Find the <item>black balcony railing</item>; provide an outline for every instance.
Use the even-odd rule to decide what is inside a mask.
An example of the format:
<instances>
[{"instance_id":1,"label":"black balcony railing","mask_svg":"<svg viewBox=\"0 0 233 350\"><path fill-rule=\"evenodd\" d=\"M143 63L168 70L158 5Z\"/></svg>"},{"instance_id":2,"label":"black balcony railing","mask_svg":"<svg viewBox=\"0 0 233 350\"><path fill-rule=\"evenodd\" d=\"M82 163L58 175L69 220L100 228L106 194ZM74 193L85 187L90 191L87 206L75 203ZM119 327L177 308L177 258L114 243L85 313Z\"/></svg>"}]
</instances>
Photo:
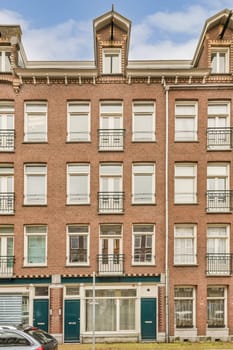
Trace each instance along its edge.
<instances>
[{"instance_id":1,"label":"black balcony railing","mask_svg":"<svg viewBox=\"0 0 233 350\"><path fill-rule=\"evenodd\" d=\"M209 252L206 256L206 266L207 264L206 270L206 274L209 275L214 275L227 276L231 275L233 270L232 268L233 258L233 254L217 253L213 254Z\"/></svg>"},{"instance_id":2,"label":"black balcony railing","mask_svg":"<svg viewBox=\"0 0 233 350\"><path fill-rule=\"evenodd\" d=\"M107 275L113 274L111 275L119 274L123 274L124 272L124 254L105 254L101 255L97 255L98 269L99 274L109 274Z\"/></svg>"},{"instance_id":3,"label":"black balcony railing","mask_svg":"<svg viewBox=\"0 0 233 350\"><path fill-rule=\"evenodd\" d=\"M0 256L0 278L9 278L13 276L13 270L15 259L15 257L13 256Z\"/></svg>"},{"instance_id":4,"label":"black balcony railing","mask_svg":"<svg viewBox=\"0 0 233 350\"><path fill-rule=\"evenodd\" d=\"M233 128L208 128L207 131L207 148L210 150L229 150L233 149Z\"/></svg>"},{"instance_id":5,"label":"black balcony railing","mask_svg":"<svg viewBox=\"0 0 233 350\"><path fill-rule=\"evenodd\" d=\"M0 152L10 152L14 151L14 144L15 134L14 130L10 129L6 129L4 130L0 130Z\"/></svg>"},{"instance_id":6,"label":"black balcony railing","mask_svg":"<svg viewBox=\"0 0 233 350\"><path fill-rule=\"evenodd\" d=\"M210 190L206 192L207 202L207 212L231 212L233 209L233 191L230 190L226 191L218 191Z\"/></svg>"},{"instance_id":7,"label":"black balcony railing","mask_svg":"<svg viewBox=\"0 0 233 350\"><path fill-rule=\"evenodd\" d=\"M13 214L14 212L14 206L15 194L12 192L4 192L6 193L1 192L0 195L0 214Z\"/></svg>"},{"instance_id":8,"label":"black balcony railing","mask_svg":"<svg viewBox=\"0 0 233 350\"><path fill-rule=\"evenodd\" d=\"M101 213L123 213L124 211L124 192L99 192L98 195L98 212Z\"/></svg>"},{"instance_id":9,"label":"black balcony railing","mask_svg":"<svg viewBox=\"0 0 233 350\"><path fill-rule=\"evenodd\" d=\"M100 129L98 130L99 140L99 150L102 151L122 151L124 147L124 129Z\"/></svg>"}]
</instances>

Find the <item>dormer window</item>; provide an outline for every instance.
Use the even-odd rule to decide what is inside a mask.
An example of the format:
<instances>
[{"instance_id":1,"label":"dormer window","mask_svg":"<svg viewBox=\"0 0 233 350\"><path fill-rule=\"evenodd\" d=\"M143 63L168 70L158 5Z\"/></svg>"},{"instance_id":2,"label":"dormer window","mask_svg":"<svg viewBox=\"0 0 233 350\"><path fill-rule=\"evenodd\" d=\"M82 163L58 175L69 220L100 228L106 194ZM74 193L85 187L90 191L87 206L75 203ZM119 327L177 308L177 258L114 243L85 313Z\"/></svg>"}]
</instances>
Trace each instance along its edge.
<instances>
[{"instance_id":1,"label":"dormer window","mask_svg":"<svg viewBox=\"0 0 233 350\"><path fill-rule=\"evenodd\" d=\"M103 52L103 74L121 74L121 50L119 49L104 49Z\"/></svg>"},{"instance_id":2,"label":"dormer window","mask_svg":"<svg viewBox=\"0 0 233 350\"><path fill-rule=\"evenodd\" d=\"M210 71L214 74L222 74L229 73L229 49L227 48L219 48L215 47L217 48L212 49L211 54L211 65L212 71Z\"/></svg>"},{"instance_id":3,"label":"dormer window","mask_svg":"<svg viewBox=\"0 0 233 350\"><path fill-rule=\"evenodd\" d=\"M3 72L9 72L11 69L10 57L11 53L6 51L0 51L0 71Z\"/></svg>"}]
</instances>

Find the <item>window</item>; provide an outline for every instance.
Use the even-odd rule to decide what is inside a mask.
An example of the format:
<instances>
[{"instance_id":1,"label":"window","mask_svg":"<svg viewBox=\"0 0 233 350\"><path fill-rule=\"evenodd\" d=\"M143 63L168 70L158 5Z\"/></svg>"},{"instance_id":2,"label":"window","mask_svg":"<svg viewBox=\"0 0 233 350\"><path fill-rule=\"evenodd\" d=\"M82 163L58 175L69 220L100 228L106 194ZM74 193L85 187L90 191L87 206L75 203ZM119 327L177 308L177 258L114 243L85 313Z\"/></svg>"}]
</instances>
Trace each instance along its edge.
<instances>
[{"instance_id":1,"label":"window","mask_svg":"<svg viewBox=\"0 0 233 350\"><path fill-rule=\"evenodd\" d=\"M7 164L1 163L0 166L0 214L13 214L14 212L14 168L12 164Z\"/></svg>"},{"instance_id":2,"label":"window","mask_svg":"<svg viewBox=\"0 0 233 350\"><path fill-rule=\"evenodd\" d=\"M13 102L7 101L1 101L0 104L0 152L10 152L14 151L14 106Z\"/></svg>"},{"instance_id":3,"label":"window","mask_svg":"<svg viewBox=\"0 0 233 350\"><path fill-rule=\"evenodd\" d=\"M25 166L25 182L24 187L25 191L24 196L24 204L29 205L43 205L47 204L47 167L46 165L34 164L26 165Z\"/></svg>"},{"instance_id":4,"label":"window","mask_svg":"<svg viewBox=\"0 0 233 350\"><path fill-rule=\"evenodd\" d=\"M68 111L67 122L67 141L70 142L86 142L90 141L90 103L87 101L77 102L79 101L72 101L74 102L69 102L67 106Z\"/></svg>"},{"instance_id":5,"label":"window","mask_svg":"<svg viewBox=\"0 0 233 350\"><path fill-rule=\"evenodd\" d=\"M121 72L121 49L113 49L109 48L111 49L103 49L103 74L120 74Z\"/></svg>"},{"instance_id":6,"label":"window","mask_svg":"<svg viewBox=\"0 0 233 350\"><path fill-rule=\"evenodd\" d=\"M89 260L89 226L87 225L68 225L67 228L67 264L70 265L84 265L88 264Z\"/></svg>"},{"instance_id":7,"label":"window","mask_svg":"<svg viewBox=\"0 0 233 350\"><path fill-rule=\"evenodd\" d=\"M37 101L39 102L29 102L25 103L25 119L24 124L25 122L24 135L24 141L27 142L46 142L47 140L47 103Z\"/></svg>"},{"instance_id":8,"label":"window","mask_svg":"<svg viewBox=\"0 0 233 350\"><path fill-rule=\"evenodd\" d=\"M229 225L215 224L217 225L208 225L207 230L207 274L218 275L229 275L231 272L231 262L229 252Z\"/></svg>"},{"instance_id":9,"label":"window","mask_svg":"<svg viewBox=\"0 0 233 350\"><path fill-rule=\"evenodd\" d=\"M175 324L176 328L192 328L195 326L194 322L195 316L194 318L195 302L195 291L193 287L176 287L175 290Z\"/></svg>"},{"instance_id":10,"label":"window","mask_svg":"<svg viewBox=\"0 0 233 350\"><path fill-rule=\"evenodd\" d=\"M153 164L133 164L133 191L132 198L133 204L154 204L155 202L155 165Z\"/></svg>"},{"instance_id":11,"label":"window","mask_svg":"<svg viewBox=\"0 0 233 350\"><path fill-rule=\"evenodd\" d=\"M211 65L212 73L216 73L218 74L225 73L229 73L229 49L226 47L215 47L217 48L212 48L211 53Z\"/></svg>"},{"instance_id":12,"label":"window","mask_svg":"<svg viewBox=\"0 0 233 350\"><path fill-rule=\"evenodd\" d=\"M207 322L208 328L222 328L226 326L226 287L211 286L207 288Z\"/></svg>"},{"instance_id":13,"label":"window","mask_svg":"<svg viewBox=\"0 0 233 350\"><path fill-rule=\"evenodd\" d=\"M100 103L100 118L99 141L99 151L119 151L123 150L124 142L123 118L123 105L121 101L105 101Z\"/></svg>"},{"instance_id":14,"label":"window","mask_svg":"<svg viewBox=\"0 0 233 350\"><path fill-rule=\"evenodd\" d=\"M136 331L136 289L97 289L95 293L96 300L95 311L95 332L103 332ZM93 324L93 294L92 290L86 290L86 331L91 332Z\"/></svg>"},{"instance_id":15,"label":"window","mask_svg":"<svg viewBox=\"0 0 233 350\"><path fill-rule=\"evenodd\" d=\"M196 203L197 201L196 184L196 173L197 169L196 168L196 164L186 163L175 164L175 203L180 204L180 203L189 204Z\"/></svg>"},{"instance_id":16,"label":"window","mask_svg":"<svg viewBox=\"0 0 233 350\"><path fill-rule=\"evenodd\" d=\"M13 273L14 255L14 249L13 245L14 237L14 227L11 225L0 225L0 277L11 277Z\"/></svg>"},{"instance_id":17,"label":"window","mask_svg":"<svg viewBox=\"0 0 233 350\"><path fill-rule=\"evenodd\" d=\"M67 204L89 204L90 200L90 166L89 164L81 163L74 164L76 163L72 164L68 164L67 169L68 176L67 183Z\"/></svg>"},{"instance_id":18,"label":"window","mask_svg":"<svg viewBox=\"0 0 233 350\"><path fill-rule=\"evenodd\" d=\"M231 195L229 191L229 165L225 163L211 163L213 164L208 164L207 169L207 210L210 211L220 212L223 211L231 211Z\"/></svg>"},{"instance_id":19,"label":"window","mask_svg":"<svg viewBox=\"0 0 233 350\"><path fill-rule=\"evenodd\" d=\"M155 262L155 226L151 224L134 224L133 227L133 264L154 264Z\"/></svg>"},{"instance_id":20,"label":"window","mask_svg":"<svg viewBox=\"0 0 233 350\"><path fill-rule=\"evenodd\" d=\"M207 141L207 146L209 150L218 150L231 149L232 145L232 132L230 128L230 106L229 102L219 101L211 101L208 105L208 118Z\"/></svg>"},{"instance_id":21,"label":"window","mask_svg":"<svg viewBox=\"0 0 233 350\"><path fill-rule=\"evenodd\" d=\"M196 141L197 139L197 103L192 101L186 102L177 102L175 106L175 141Z\"/></svg>"},{"instance_id":22,"label":"window","mask_svg":"<svg viewBox=\"0 0 233 350\"><path fill-rule=\"evenodd\" d=\"M149 102L144 101L140 102L134 102L133 105L133 141L138 142L148 142L155 141L155 103L153 102Z\"/></svg>"},{"instance_id":23,"label":"window","mask_svg":"<svg viewBox=\"0 0 233 350\"><path fill-rule=\"evenodd\" d=\"M189 265L196 264L196 225L178 224L180 225L175 225L174 236L175 234L174 241L174 264L179 265Z\"/></svg>"},{"instance_id":24,"label":"window","mask_svg":"<svg viewBox=\"0 0 233 350\"><path fill-rule=\"evenodd\" d=\"M38 266L42 266L46 265L47 259L47 226L44 225L40 225L36 226L26 225L25 228L25 241L24 262L25 266L30 265Z\"/></svg>"},{"instance_id":25,"label":"window","mask_svg":"<svg viewBox=\"0 0 233 350\"><path fill-rule=\"evenodd\" d=\"M10 59L11 53L7 51L1 51L0 54L0 71L3 72L10 72L11 70L11 61Z\"/></svg>"},{"instance_id":26,"label":"window","mask_svg":"<svg viewBox=\"0 0 233 350\"><path fill-rule=\"evenodd\" d=\"M105 163L100 165L100 181L99 204L99 212L104 213L119 213L123 212L123 202L122 181L122 177L123 169L122 164L116 163Z\"/></svg>"}]
</instances>

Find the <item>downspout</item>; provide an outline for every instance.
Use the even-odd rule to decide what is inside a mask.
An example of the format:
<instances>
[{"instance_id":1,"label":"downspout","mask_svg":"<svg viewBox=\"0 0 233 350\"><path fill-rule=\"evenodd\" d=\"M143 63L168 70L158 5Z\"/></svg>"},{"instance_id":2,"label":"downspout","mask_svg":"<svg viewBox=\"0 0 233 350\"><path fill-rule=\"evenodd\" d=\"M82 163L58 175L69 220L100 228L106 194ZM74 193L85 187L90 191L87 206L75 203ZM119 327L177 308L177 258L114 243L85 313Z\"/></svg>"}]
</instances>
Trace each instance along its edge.
<instances>
[{"instance_id":1,"label":"downspout","mask_svg":"<svg viewBox=\"0 0 233 350\"><path fill-rule=\"evenodd\" d=\"M165 90L165 340L168 344L169 340L169 236L168 232L169 214L168 190L169 170L169 144L168 140L169 132L169 114L168 110L169 106L169 86L167 86L164 77L163 79L163 86Z\"/></svg>"}]
</instances>

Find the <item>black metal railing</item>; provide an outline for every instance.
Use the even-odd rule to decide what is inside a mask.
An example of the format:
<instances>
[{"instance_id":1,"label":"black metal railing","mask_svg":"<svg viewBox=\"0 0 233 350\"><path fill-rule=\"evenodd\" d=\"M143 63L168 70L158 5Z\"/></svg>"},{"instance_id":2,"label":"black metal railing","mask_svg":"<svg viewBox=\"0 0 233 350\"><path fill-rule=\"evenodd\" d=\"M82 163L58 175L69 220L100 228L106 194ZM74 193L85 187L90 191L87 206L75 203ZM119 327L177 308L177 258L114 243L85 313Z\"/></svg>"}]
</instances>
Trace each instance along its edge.
<instances>
[{"instance_id":1,"label":"black metal railing","mask_svg":"<svg viewBox=\"0 0 233 350\"><path fill-rule=\"evenodd\" d=\"M98 256L97 254L98 272L100 274L123 274L124 270L124 254L99 254Z\"/></svg>"},{"instance_id":2,"label":"black metal railing","mask_svg":"<svg viewBox=\"0 0 233 350\"><path fill-rule=\"evenodd\" d=\"M3 129L5 130L0 130L0 152L10 152L14 151L14 150L15 133L13 129Z\"/></svg>"},{"instance_id":3,"label":"black metal railing","mask_svg":"<svg viewBox=\"0 0 233 350\"><path fill-rule=\"evenodd\" d=\"M216 150L226 149L228 150L233 149L233 128L229 127L227 128L208 128L207 131L207 147L210 151L211 149Z\"/></svg>"},{"instance_id":4,"label":"black metal railing","mask_svg":"<svg viewBox=\"0 0 233 350\"><path fill-rule=\"evenodd\" d=\"M218 191L210 190L206 192L207 204L207 209L206 207L207 212L231 212L233 209L233 192L232 190Z\"/></svg>"},{"instance_id":5,"label":"black metal railing","mask_svg":"<svg viewBox=\"0 0 233 350\"><path fill-rule=\"evenodd\" d=\"M0 278L8 278L13 276L13 269L15 261L15 257L13 256L0 256Z\"/></svg>"},{"instance_id":6,"label":"black metal railing","mask_svg":"<svg viewBox=\"0 0 233 350\"><path fill-rule=\"evenodd\" d=\"M100 129L98 130L99 140L99 150L102 151L122 151L124 147L124 134L125 130L123 129Z\"/></svg>"},{"instance_id":7,"label":"black metal railing","mask_svg":"<svg viewBox=\"0 0 233 350\"><path fill-rule=\"evenodd\" d=\"M98 195L98 212L101 213L123 213L124 211L124 192L99 192Z\"/></svg>"},{"instance_id":8,"label":"black metal railing","mask_svg":"<svg viewBox=\"0 0 233 350\"><path fill-rule=\"evenodd\" d=\"M233 258L233 254L219 253L208 253L206 256L206 274L209 275L218 275L222 276L226 275L227 276L231 275L233 270L232 268Z\"/></svg>"},{"instance_id":9,"label":"black metal railing","mask_svg":"<svg viewBox=\"0 0 233 350\"><path fill-rule=\"evenodd\" d=\"M0 192L0 214L13 214L14 212L14 206L15 196L14 192L4 192L6 193Z\"/></svg>"}]
</instances>

